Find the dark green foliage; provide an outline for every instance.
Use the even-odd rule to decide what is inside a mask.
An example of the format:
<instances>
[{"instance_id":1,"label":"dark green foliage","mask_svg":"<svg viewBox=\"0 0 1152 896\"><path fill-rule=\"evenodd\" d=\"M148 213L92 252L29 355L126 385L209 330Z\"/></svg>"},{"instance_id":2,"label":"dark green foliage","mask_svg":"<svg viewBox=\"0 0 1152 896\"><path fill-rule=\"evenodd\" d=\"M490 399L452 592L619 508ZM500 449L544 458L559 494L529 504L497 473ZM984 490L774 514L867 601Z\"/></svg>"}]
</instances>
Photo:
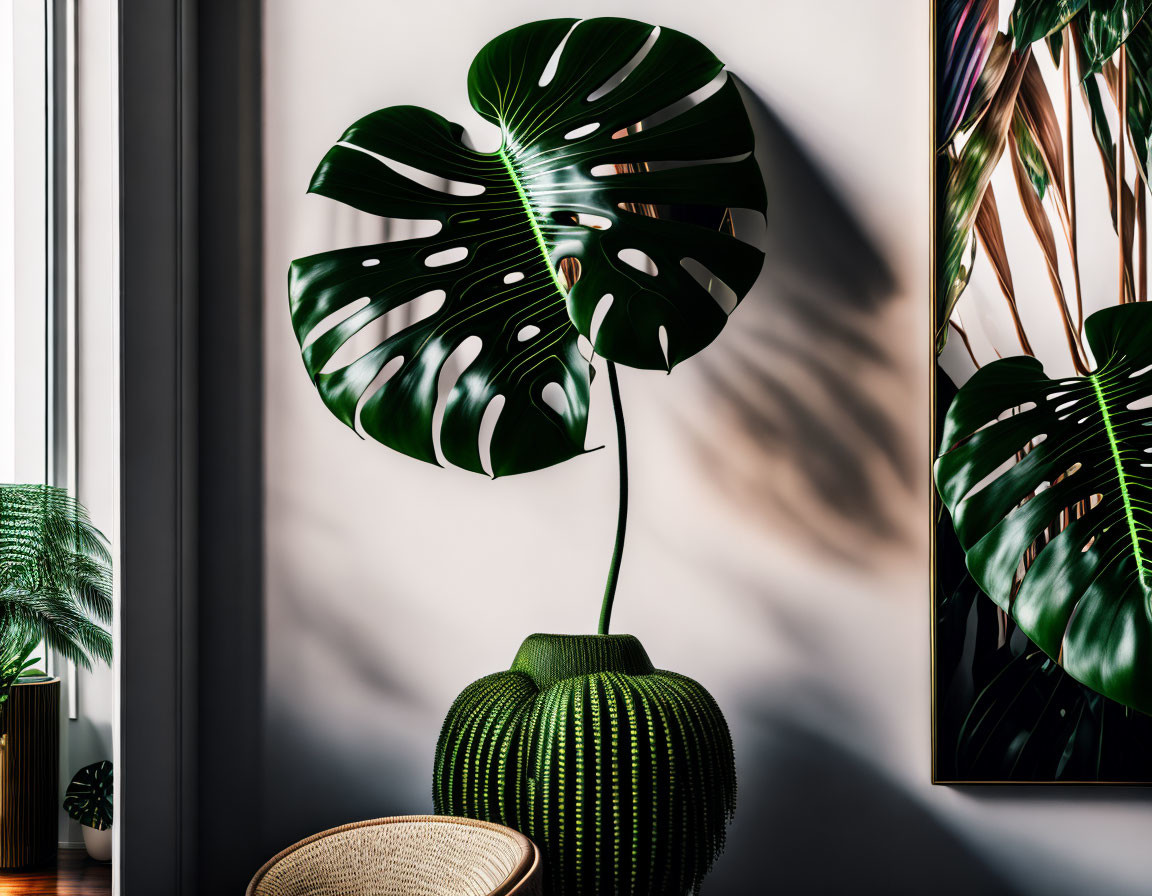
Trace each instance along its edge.
<instances>
[{"instance_id":1,"label":"dark green foliage","mask_svg":"<svg viewBox=\"0 0 1152 896\"><path fill-rule=\"evenodd\" d=\"M1009 622L1005 628L994 603L982 593L965 571L956 586L944 592L937 602L937 744L936 775L941 780L1015 781L1089 781L1134 782L1152 780L1152 717L1115 703L1076 681ZM952 550L963 555L944 520L938 528L938 568L942 573L941 557Z\"/></svg>"},{"instance_id":2,"label":"dark green foliage","mask_svg":"<svg viewBox=\"0 0 1152 896\"><path fill-rule=\"evenodd\" d=\"M1082 781L1134 782L1152 780L1152 718L1105 698L1074 679L1032 643L977 586L965 567L964 553L955 536L949 515L938 508L936 560L937 578L935 676L936 780L1043 782ZM940 418L957 393L943 371L937 374L937 407Z\"/></svg>"},{"instance_id":3,"label":"dark green foliage","mask_svg":"<svg viewBox=\"0 0 1152 896\"><path fill-rule=\"evenodd\" d=\"M1152 163L1152 17L1146 15L1127 41L1128 80L1127 84L1128 122L1136 159L1146 188Z\"/></svg>"},{"instance_id":4,"label":"dark green foliage","mask_svg":"<svg viewBox=\"0 0 1152 896\"><path fill-rule=\"evenodd\" d=\"M1125 43L1144 18L1149 6L1148 0L1017 0L1011 15L1009 30L1015 41L1017 49L1023 50L1034 42L1059 33L1066 25L1073 23L1080 32L1086 57L1082 66L1082 76L1087 77L1101 70L1102 65Z\"/></svg>"},{"instance_id":5,"label":"dark green foliage","mask_svg":"<svg viewBox=\"0 0 1152 896\"><path fill-rule=\"evenodd\" d=\"M608 360L642 368L669 369L712 342L728 319L709 286L701 284L685 262L695 263L742 298L761 270L762 253L719 228L728 208L766 209L763 182L753 156L753 134L739 93L732 79L690 109L680 102L721 75L724 65L698 41L670 29L661 29L636 67L607 93L600 90L648 44L653 27L624 19L559 19L523 25L492 40L477 56L468 75L469 98L478 113L501 129L503 144L495 153L481 153L464 146L461 127L419 106L391 106L352 124L317 168L310 190L379 216L439 221L434 236L324 253L295 261L290 273L292 319L306 367L327 407L344 423L407 455L437 464L436 438L447 462L481 473L480 421L496 397L504 398L491 438L491 469L494 476L531 471L583 453L589 398L590 364L576 347L579 334L591 339L593 316L605 295L613 299L592 344ZM373 333L371 348L346 366L327 369L336 352L362 328L436 290L445 293L441 306L427 317ZM441 374L454 352L470 337L480 338L479 352L450 391L438 435L433 420ZM656 273L641 272L619 256L623 250L639 250L655 263ZM410 179L387 161L419 169L440 179L441 190ZM464 259L430 267L434 255L462 247ZM544 399L544 389L554 382L565 396L559 410ZM552 79L544 78L549 59L564 41ZM449 181L472 188L447 193Z\"/></svg>"},{"instance_id":6,"label":"dark green foliage","mask_svg":"<svg viewBox=\"0 0 1152 896\"><path fill-rule=\"evenodd\" d=\"M1138 402L1152 394L1152 306L1128 303L1098 311L1086 320L1086 337L1099 366L1090 376L1050 380L1035 357L1006 358L984 366L960 389L947 414L935 474L940 495L950 512L974 582L1007 612L1037 646L1079 680L1105 696L1146 713L1152 711L1152 478L1149 474L1152 422ZM1018 572L1030 550L1033 554L1021 579ZM1058 525L1061 513L1071 517L1066 526Z\"/></svg>"},{"instance_id":7,"label":"dark green foliage","mask_svg":"<svg viewBox=\"0 0 1152 896\"><path fill-rule=\"evenodd\" d=\"M433 801L437 812L478 818L512 826L530 836L544 852L549 894L583 896L668 896L696 891L724 844L726 827L735 809L736 782L732 744L725 720L713 699L699 684L681 675L655 669L639 641L628 635L588 636L532 635L521 646L511 670L482 678L465 689L448 713L436 752Z\"/></svg>"},{"instance_id":8,"label":"dark green foliage","mask_svg":"<svg viewBox=\"0 0 1152 896\"><path fill-rule=\"evenodd\" d=\"M1034 42L1057 32L1070 22L1089 0L1017 0L1013 9L1009 24L1009 32L1015 40L1017 49L1023 50Z\"/></svg>"},{"instance_id":9,"label":"dark green foliage","mask_svg":"<svg viewBox=\"0 0 1152 896\"><path fill-rule=\"evenodd\" d=\"M78 771L68 787L63 803L64 808L70 817L81 824L100 830L105 830L113 824L113 766L111 761L105 760L85 767Z\"/></svg>"},{"instance_id":10,"label":"dark green foliage","mask_svg":"<svg viewBox=\"0 0 1152 896\"><path fill-rule=\"evenodd\" d=\"M14 663L27 668L30 650L42 640L73 662L90 669L92 660L112 662L112 637L100 623L109 624L112 614L112 587L110 557L103 535L90 523L85 509L62 489L44 485L0 485L0 664L6 674L0 685L6 687L16 678L8 674Z\"/></svg>"},{"instance_id":11,"label":"dark green foliage","mask_svg":"<svg viewBox=\"0 0 1152 896\"><path fill-rule=\"evenodd\" d=\"M1149 5L1149 0L1088 0L1086 7L1077 19L1082 31L1084 48L1088 58L1088 67L1083 71L1084 76L1099 71L1105 62L1124 44L1145 15Z\"/></svg>"}]
</instances>

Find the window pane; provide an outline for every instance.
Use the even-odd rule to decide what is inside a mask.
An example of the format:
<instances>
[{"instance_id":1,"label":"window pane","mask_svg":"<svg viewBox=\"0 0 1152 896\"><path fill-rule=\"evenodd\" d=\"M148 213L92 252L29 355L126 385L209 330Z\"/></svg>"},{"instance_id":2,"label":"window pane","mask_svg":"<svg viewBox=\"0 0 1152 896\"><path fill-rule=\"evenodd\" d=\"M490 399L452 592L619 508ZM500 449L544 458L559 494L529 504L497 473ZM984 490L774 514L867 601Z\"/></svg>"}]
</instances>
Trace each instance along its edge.
<instances>
[{"instance_id":1,"label":"window pane","mask_svg":"<svg viewBox=\"0 0 1152 896\"><path fill-rule=\"evenodd\" d=\"M0 481L46 481L46 226L45 33L44 4L38 0L11 0L0 14L0 268Z\"/></svg>"}]
</instances>

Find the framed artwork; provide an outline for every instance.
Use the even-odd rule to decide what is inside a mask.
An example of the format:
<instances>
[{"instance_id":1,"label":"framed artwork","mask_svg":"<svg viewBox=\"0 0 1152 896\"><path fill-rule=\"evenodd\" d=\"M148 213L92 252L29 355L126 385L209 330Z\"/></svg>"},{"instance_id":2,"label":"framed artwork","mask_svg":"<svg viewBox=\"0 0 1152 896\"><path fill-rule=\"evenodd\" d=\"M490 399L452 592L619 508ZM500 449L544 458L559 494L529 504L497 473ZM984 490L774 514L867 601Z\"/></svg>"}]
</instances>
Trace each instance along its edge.
<instances>
[{"instance_id":1,"label":"framed artwork","mask_svg":"<svg viewBox=\"0 0 1152 896\"><path fill-rule=\"evenodd\" d=\"M1151 783L1152 763L1152 307L1148 302L1147 202L1152 120L1152 16L1149 3L1072 0L937 0L935 5L933 319L933 780L938 783Z\"/></svg>"}]
</instances>

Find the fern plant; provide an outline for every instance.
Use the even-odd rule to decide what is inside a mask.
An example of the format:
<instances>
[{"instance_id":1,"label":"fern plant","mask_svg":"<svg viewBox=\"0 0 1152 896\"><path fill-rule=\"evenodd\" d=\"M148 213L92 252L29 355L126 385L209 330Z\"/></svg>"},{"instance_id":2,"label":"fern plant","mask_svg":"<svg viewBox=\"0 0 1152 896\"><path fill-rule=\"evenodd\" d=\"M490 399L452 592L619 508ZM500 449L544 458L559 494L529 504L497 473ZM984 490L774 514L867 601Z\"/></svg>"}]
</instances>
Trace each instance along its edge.
<instances>
[{"instance_id":1,"label":"fern plant","mask_svg":"<svg viewBox=\"0 0 1152 896\"><path fill-rule=\"evenodd\" d=\"M0 485L0 713L14 683L38 661L31 655L41 643L86 669L95 661L112 662L112 639L105 625L111 622L112 608L111 558L103 535L92 525L84 508L61 488L36 484Z\"/></svg>"},{"instance_id":2,"label":"fern plant","mask_svg":"<svg viewBox=\"0 0 1152 896\"><path fill-rule=\"evenodd\" d=\"M392 105L354 123L320 163L309 190L377 215L431 221L440 226L433 236L322 253L293 262L289 278L292 320L307 370L326 406L346 425L410 457L498 477L536 470L583 454L595 354L604 360L616 423L620 490L616 535L596 635L532 635L510 669L466 688L449 713L437 749L434 790L436 810L509 823L535 839L543 851L552 893L665 895L697 889L723 844L736 793L732 745L723 715L703 687L682 676L655 670L635 638L609 633L625 537L628 495L626 439L617 364L668 371L711 343L759 274L762 251L735 236L733 208L764 214L766 202L751 126L738 89L714 54L687 34L623 19L537 21L502 34L480 50L468 73L472 108L501 131L500 148L482 153L464 142L462 127L422 108ZM355 348L353 361L336 362L344 346Z\"/></svg>"}]
</instances>

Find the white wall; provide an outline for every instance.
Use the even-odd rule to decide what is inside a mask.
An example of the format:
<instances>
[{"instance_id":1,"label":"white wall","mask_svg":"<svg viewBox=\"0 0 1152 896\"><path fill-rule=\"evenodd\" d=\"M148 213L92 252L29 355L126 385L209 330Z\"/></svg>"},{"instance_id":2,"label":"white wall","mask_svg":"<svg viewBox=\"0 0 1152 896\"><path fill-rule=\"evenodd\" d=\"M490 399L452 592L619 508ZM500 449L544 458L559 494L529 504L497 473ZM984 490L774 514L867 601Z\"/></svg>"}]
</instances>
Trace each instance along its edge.
<instances>
[{"instance_id":1,"label":"white wall","mask_svg":"<svg viewBox=\"0 0 1152 896\"><path fill-rule=\"evenodd\" d=\"M329 414L308 383L289 324L284 277L292 257L380 238L380 223L304 191L317 161L346 126L375 107L422 104L471 127L464 76L482 43L506 28L547 15L621 15L679 28L705 41L744 82L751 97L770 199L766 271L716 344L671 375L622 372L632 460L633 507L614 628L640 635L656 663L702 680L724 708L735 737L742 795L729 847L704 892L761 893L752 869L767 869L778 892L1122 894L1147 893L1147 796L1116 790L949 789L930 785L928 537L929 5L918 0L731 1L724 4L584 0L567 4L278 0L265 5L266 469L267 514L265 847L269 852L310 831L360 817L429 810L433 748L444 712L464 684L508 665L521 639L532 631L593 631L616 518L613 453L602 451L539 473L495 481L421 464L359 439ZM596 378L588 445L611 443L612 431L605 377Z\"/></svg>"}]
</instances>

